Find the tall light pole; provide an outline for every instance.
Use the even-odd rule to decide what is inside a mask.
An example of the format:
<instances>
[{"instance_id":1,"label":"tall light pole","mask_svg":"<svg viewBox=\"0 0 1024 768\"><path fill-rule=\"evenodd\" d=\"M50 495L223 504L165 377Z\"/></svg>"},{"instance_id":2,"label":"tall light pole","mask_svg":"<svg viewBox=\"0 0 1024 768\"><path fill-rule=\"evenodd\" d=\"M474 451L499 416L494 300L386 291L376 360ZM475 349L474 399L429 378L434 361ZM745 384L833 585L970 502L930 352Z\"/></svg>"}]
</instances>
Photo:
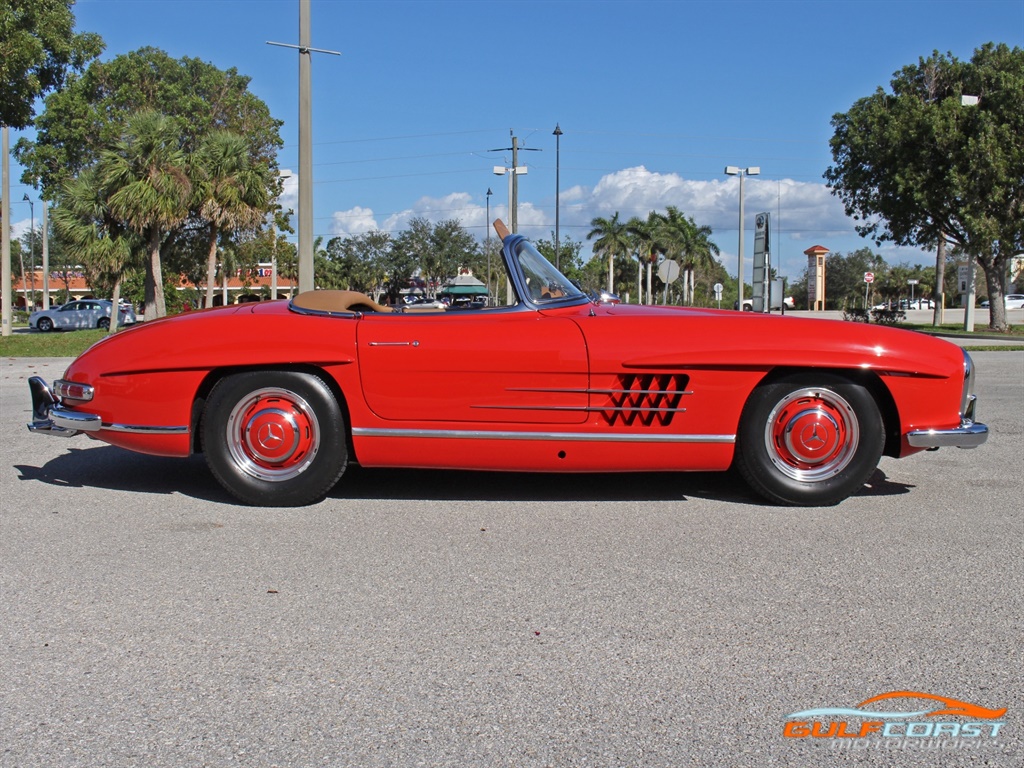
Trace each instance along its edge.
<instances>
[{"instance_id":1,"label":"tall light pole","mask_svg":"<svg viewBox=\"0 0 1024 768\"><path fill-rule=\"evenodd\" d=\"M485 230L485 250L487 253L487 279L488 303L491 300L490 289L491 265L490 236L490 199L493 193L489 187L486 193L486 207Z\"/></svg>"},{"instance_id":2,"label":"tall light pole","mask_svg":"<svg viewBox=\"0 0 1024 768\"><path fill-rule=\"evenodd\" d=\"M25 306L30 313L34 310L34 294L35 290L34 283L34 242L35 238L34 225L34 203L26 193L22 199L30 204L30 275L31 297ZM22 278L23 287L25 283L23 273Z\"/></svg>"},{"instance_id":3,"label":"tall light pole","mask_svg":"<svg viewBox=\"0 0 1024 768\"><path fill-rule=\"evenodd\" d=\"M560 240L559 236L560 214L559 198L560 194L560 138L563 134L557 122L553 134L556 138L556 210L555 233L555 243L556 269L560 269Z\"/></svg>"},{"instance_id":4,"label":"tall light pole","mask_svg":"<svg viewBox=\"0 0 1024 768\"><path fill-rule=\"evenodd\" d=\"M738 266L737 273L738 289L737 310L743 311L743 293L744 289L743 274L744 248L744 176L760 175L760 167L740 168L736 166L726 166L723 172L727 175L738 175L740 184L739 189L739 224L738 247Z\"/></svg>"}]
</instances>

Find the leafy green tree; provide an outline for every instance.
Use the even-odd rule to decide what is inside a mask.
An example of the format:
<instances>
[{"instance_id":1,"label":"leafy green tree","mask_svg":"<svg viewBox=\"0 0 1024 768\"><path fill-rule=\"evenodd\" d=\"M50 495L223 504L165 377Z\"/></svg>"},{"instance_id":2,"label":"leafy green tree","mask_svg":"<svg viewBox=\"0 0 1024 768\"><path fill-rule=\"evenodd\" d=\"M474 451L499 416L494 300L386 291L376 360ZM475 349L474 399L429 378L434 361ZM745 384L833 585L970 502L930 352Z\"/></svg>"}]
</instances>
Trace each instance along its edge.
<instances>
[{"instance_id":1,"label":"leafy green tree","mask_svg":"<svg viewBox=\"0 0 1024 768\"><path fill-rule=\"evenodd\" d=\"M976 259L984 272L992 308L990 327L1005 331L1006 319L1003 301L1008 260L1024 249L1024 97L1024 49L988 43L975 51L969 63L938 52L894 74L890 94L881 89L855 103L848 112L833 116L834 134L830 142L834 163L824 175L850 215L861 221L857 231L880 242L889 241L912 246L928 246L948 241ZM977 97L977 104L965 103L963 96ZM941 252L936 266L944 266Z\"/></svg>"},{"instance_id":2,"label":"leafy green tree","mask_svg":"<svg viewBox=\"0 0 1024 768\"><path fill-rule=\"evenodd\" d=\"M0 84L0 124L18 129L28 127L35 115L35 101L47 92L60 88L64 83L69 71L80 70L103 51L102 38L93 33L74 33L73 0L0 0Z\"/></svg>"},{"instance_id":3,"label":"leafy green tree","mask_svg":"<svg viewBox=\"0 0 1024 768\"><path fill-rule=\"evenodd\" d=\"M642 269L646 265L647 304L654 304L653 293L652 270L659 253L659 245L656 238L657 216L656 212L651 211L646 219L632 217L626 224L627 232L631 239L632 246L631 250L637 261L637 303L643 303L643 297L644 293L642 281Z\"/></svg>"},{"instance_id":4,"label":"leafy green tree","mask_svg":"<svg viewBox=\"0 0 1024 768\"><path fill-rule=\"evenodd\" d=\"M674 206L668 206L664 214L651 213L655 246L668 257L676 260L680 263L683 278L682 297L684 303L692 304L697 270L712 270L720 249L709 239L712 232L711 227L697 225L691 217L687 217Z\"/></svg>"},{"instance_id":5,"label":"leafy green tree","mask_svg":"<svg viewBox=\"0 0 1024 768\"><path fill-rule=\"evenodd\" d=\"M174 59L157 48L143 48L105 62L94 61L81 76L70 77L64 88L46 98L44 112L34 121L38 133L34 142L24 138L17 142L14 153L25 168L23 183L41 185L45 196L67 178L95 162L104 149L120 139L127 121L137 112L156 111L177 120L181 149L189 155L197 151L207 135L222 128L245 138L252 161L267 166L268 172L276 169L276 152L282 143L278 132L282 122L271 117L268 106L248 90L249 79L233 68L223 71L209 63L193 58Z\"/></svg>"},{"instance_id":6,"label":"leafy green tree","mask_svg":"<svg viewBox=\"0 0 1024 768\"><path fill-rule=\"evenodd\" d=\"M124 227L111 212L98 169L92 168L83 172L76 178L65 183L61 198L61 204L53 209L52 215L55 232L78 252L89 275L89 282L95 290L105 294L104 287L109 287L115 307L119 303L123 278L126 271L135 264L133 253L137 252L138 236ZM112 311L109 333L117 331L118 313Z\"/></svg>"},{"instance_id":7,"label":"leafy green tree","mask_svg":"<svg viewBox=\"0 0 1024 768\"><path fill-rule=\"evenodd\" d=\"M595 255L607 258L608 262L608 292L614 292L615 261L616 257L628 257L631 247L631 243L626 223L619 219L619 214L617 210L611 218L595 217L590 223L591 229L587 236L588 241L595 238L593 248Z\"/></svg>"},{"instance_id":8,"label":"leafy green tree","mask_svg":"<svg viewBox=\"0 0 1024 768\"><path fill-rule=\"evenodd\" d=\"M121 227L140 236L147 250L144 318L148 320L166 316L166 307L160 250L162 241L168 232L184 222L188 215L192 191L186 155L180 145L180 133L172 120L156 112L143 112L130 119L123 137L101 153L98 164L98 180L107 195L106 204L111 215Z\"/></svg>"},{"instance_id":9,"label":"leafy green tree","mask_svg":"<svg viewBox=\"0 0 1024 768\"><path fill-rule=\"evenodd\" d=\"M257 164L251 160L245 138L227 131L215 131L205 137L198 151L191 160L198 216L206 223L207 243L206 307L213 306L214 287L216 275L218 239L241 229L253 231L261 224L269 207L269 196L265 176Z\"/></svg>"}]
</instances>

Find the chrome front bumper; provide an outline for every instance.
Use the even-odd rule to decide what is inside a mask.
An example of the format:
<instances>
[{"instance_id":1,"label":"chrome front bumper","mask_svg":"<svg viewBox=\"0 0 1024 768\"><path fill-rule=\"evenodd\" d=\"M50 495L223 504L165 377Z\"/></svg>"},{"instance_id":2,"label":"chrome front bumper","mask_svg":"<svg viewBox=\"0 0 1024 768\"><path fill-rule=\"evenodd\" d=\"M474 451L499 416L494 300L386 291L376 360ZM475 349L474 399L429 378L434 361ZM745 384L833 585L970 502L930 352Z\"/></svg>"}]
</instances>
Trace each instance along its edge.
<instances>
[{"instance_id":1,"label":"chrome front bumper","mask_svg":"<svg viewBox=\"0 0 1024 768\"><path fill-rule=\"evenodd\" d=\"M33 420L27 425L30 432L62 437L72 437L82 432L96 432L102 428L101 416L71 410L64 407L57 396L52 393L43 378L35 376L29 379L29 386L32 399Z\"/></svg>"},{"instance_id":2,"label":"chrome front bumper","mask_svg":"<svg viewBox=\"0 0 1024 768\"><path fill-rule=\"evenodd\" d=\"M963 420L959 428L919 430L909 432L906 437L909 445L915 448L933 449L943 447L975 448L986 442L988 434L988 425L967 420Z\"/></svg>"}]
</instances>

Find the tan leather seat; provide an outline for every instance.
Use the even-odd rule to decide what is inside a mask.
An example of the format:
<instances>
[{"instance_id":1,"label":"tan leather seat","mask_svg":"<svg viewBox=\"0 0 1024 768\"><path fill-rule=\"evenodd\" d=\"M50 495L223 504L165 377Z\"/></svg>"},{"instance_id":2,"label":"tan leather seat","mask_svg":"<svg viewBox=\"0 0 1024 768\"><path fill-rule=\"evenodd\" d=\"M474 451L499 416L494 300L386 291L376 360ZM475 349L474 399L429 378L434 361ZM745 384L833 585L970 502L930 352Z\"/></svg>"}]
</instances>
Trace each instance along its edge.
<instances>
[{"instance_id":1,"label":"tan leather seat","mask_svg":"<svg viewBox=\"0 0 1024 768\"><path fill-rule=\"evenodd\" d=\"M384 313L393 312L391 308L379 304L361 292L345 290L313 290L298 294L290 302L295 308L324 312L380 312Z\"/></svg>"}]
</instances>

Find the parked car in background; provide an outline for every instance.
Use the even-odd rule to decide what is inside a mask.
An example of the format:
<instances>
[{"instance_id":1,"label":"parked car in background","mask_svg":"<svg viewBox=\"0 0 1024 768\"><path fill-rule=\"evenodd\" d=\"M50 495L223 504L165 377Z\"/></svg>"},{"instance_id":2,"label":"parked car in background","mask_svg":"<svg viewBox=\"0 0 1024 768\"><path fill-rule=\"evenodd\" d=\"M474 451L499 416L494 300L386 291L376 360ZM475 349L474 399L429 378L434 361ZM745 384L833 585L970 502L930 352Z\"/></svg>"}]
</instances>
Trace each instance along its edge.
<instances>
[{"instance_id":1,"label":"parked car in background","mask_svg":"<svg viewBox=\"0 0 1024 768\"><path fill-rule=\"evenodd\" d=\"M58 307L31 313L29 320L29 327L43 332L58 330L109 329L112 309L112 302L108 300L84 299L70 302ZM136 316L131 306L123 303L119 306L118 325L130 325L136 323Z\"/></svg>"},{"instance_id":2,"label":"parked car in background","mask_svg":"<svg viewBox=\"0 0 1024 768\"><path fill-rule=\"evenodd\" d=\"M355 291L312 290L293 298L191 312L138 325L91 345L52 386L39 377L30 378L34 433L66 437L80 433L126 449L173 458L203 453L211 473L235 497L252 506L296 506L314 503L328 494L349 466L569 473L721 471L734 467L754 492L775 503L830 506L864 490L883 455L898 458L933 449L982 445L989 428L975 421L974 366L969 353L944 340L904 330L797 316L676 307L610 304L589 297L524 238L496 221L505 272L497 284L511 286L509 305L471 309L386 307ZM913 464L900 474L901 486L913 486Z\"/></svg>"},{"instance_id":3,"label":"parked car in background","mask_svg":"<svg viewBox=\"0 0 1024 768\"><path fill-rule=\"evenodd\" d=\"M1007 294L1004 298L1004 305L1006 309L1017 309L1024 308L1024 294L1012 293L1014 294ZM982 308L990 308L990 302L988 298L982 300L978 305Z\"/></svg>"},{"instance_id":4,"label":"parked car in background","mask_svg":"<svg viewBox=\"0 0 1024 768\"><path fill-rule=\"evenodd\" d=\"M795 308L795 302L792 296L784 297L783 304L786 309L791 310ZM743 311L754 311L753 299L745 298L743 304ZM782 308L777 303L773 304L772 309L777 310ZM736 303L734 301L734 308L736 307Z\"/></svg>"}]
</instances>

